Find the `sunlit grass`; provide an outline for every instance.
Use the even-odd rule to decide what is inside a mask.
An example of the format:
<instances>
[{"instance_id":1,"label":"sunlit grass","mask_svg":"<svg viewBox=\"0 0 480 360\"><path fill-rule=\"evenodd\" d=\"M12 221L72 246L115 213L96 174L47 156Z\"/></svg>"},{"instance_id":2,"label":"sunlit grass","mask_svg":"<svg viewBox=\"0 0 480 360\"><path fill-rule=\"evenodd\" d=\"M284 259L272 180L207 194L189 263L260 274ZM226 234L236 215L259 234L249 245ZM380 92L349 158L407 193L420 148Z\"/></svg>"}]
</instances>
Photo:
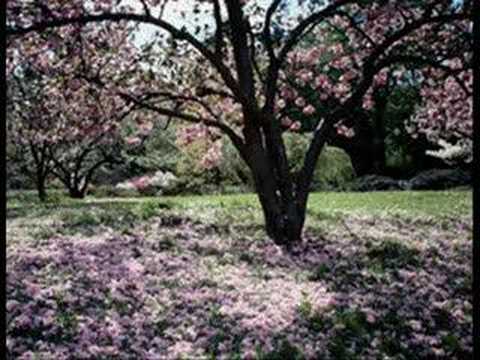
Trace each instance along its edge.
<instances>
[{"instance_id":1,"label":"sunlit grass","mask_svg":"<svg viewBox=\"0 0 480 360\"><path fill-rule=\"evenodd\" d=\"M404 217L415 216L442 216L469 215L472 210L472 195L470 191L405 191L401 192L380 192L358 193L348 192L342 193L336 192L312 193L309 198L308 211L312 215L337 214L363 214L396 215ZM101 198L88 197L82 200L71 199L57 191L52 193L50 201L44 204L40 203L37 199L34 192L13 192L8 195L7 210L23 210L27 216L30 211L54 208L58 206L76 208L95 205L105 207L132 206L139 203L160 203L175 210L193 212L200 215L202 211L217 210L230 212L236 215L247 212L260 213L260 205L255 194L214 195L138 197L123 197Z\"/></svg>"}]
</instances>

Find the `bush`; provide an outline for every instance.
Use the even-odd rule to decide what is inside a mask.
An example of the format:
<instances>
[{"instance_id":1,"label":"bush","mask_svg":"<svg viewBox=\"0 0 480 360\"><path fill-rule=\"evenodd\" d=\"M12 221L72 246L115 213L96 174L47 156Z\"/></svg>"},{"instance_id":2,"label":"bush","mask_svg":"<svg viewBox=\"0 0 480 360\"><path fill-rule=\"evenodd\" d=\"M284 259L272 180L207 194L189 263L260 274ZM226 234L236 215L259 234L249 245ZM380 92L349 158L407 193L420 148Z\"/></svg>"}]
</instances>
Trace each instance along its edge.
<instances>
[{"instance_id":1,"label":"bush","mask_svg":"<svg viewBox=\"0 0 480 360\"><path fill-rule=\"evenodd\" d=\"M238 152L228 139L225 139L222 149L223 155L220 162L216 167L209 169L202 168L199 164L199 158L206 150L206 144L201 141L195 142L185 147L181 151L175 150L175 164L173 172L156 171L154 175L143 175L134 177L119 183L114 187L98 187L90 192L96 196L151 196L159 194L166 195L189 194L213 194L250 192L254 190L253 178L248 167L240 156ZM312 186L313 191L343 190L348 189L348 183L354 178L354 172L348 155L341 149L330 147L326 147L319 158ZM294 164L290 170L294 173L299 171L311 138L309 135L288 133L284 135L290 164ZM164 166L159 162L157 166Z\"/></svg>"},{"instance_id":2,"label":"bush","mask_svg":"<svg viewBox=\"0 0 480 360\"><path fill-rule=\"evenodd\" d=\"M118 188L112 185L101 185L97 186L92 186L89 188L88 195L99 198L118 197L135 197L140 195L138 191L132 187L131 189L125 188Z\"/></svg>"},{"instance_id":3,"label":"bush","mask_svg":"<svg viewBox=\"0 0 480 360\"><path fill-rule=\"evenodd\" d=\"M201 149L201 144L193 144L183 155L177 164L177 174L182 185L178 192L196 194L215 193L248 192L254 190L254 184L252 176L248 167L242 159L230 141L226 140L223 146L223 158L216 168L207 170L199 167L195 159ZM327 146L322 152L318 160L311 190L317 191L340 190L348 190L350 182L354 179L354 172L349 155L341 149ZM287 133L284 137L291 170L294 174L300 170L306 152L311 139L310 135Z\"/></svg>"},{"instance_id":4,"label":"bush","mask_svg":"<svg viewBox=\"0 0 480 360\"><path fill-rule=\"evenodd\" d=\"M164 172L160 170L151 175L145 175L138 177L132 178L126 181L119 183L115 186L116 190L131 192L135 192L141 195L149 196L169 194L174 193L179 181L175 175L169 172Z\"/></svg>"},{"instance_id":5,"label":"bush","mask_svg":"<svg viewBox=\"0 0 480 360\"><path fill-rule=\"evenodd\" d=\"M252 191L254 188L253 178L247 165L240 156L237 150L230 141L225 141L222 151L223 155L222 159L218 167L222 178L222 184L227 188L231 186L248 191Z\"/></svg>"},{"instance_id":6,"label":"bush","mask_svg":"<svg viewBox=\"0 0 480 360\"><path fill-rule=\"evenodd\" d=\"M354 179L355 174L349 155L341 149L333 147L326 147L320 156L316 166L316 170L312 186L313 190L317 191L324 190L348 190L350 182Z\"/></svg>"},{"instance_id":7,"label":"bush","mask_svg":"<svg viewBox=\"0 0 480 360\"><path fill-rule=\"evenodd\" d=\"M350 158L346 152L339 148L326 146L323 150L317 162L314 176L311 187L313 191L348 190L351 182L355 176L354 170ZM292 164L292 172L297 173L301 168L304 157L311 140L311 136L302 134L289 133L285 135L285 142L287 149L287 155L289 158L289 163Z\"/></svg>"}]
</instances>

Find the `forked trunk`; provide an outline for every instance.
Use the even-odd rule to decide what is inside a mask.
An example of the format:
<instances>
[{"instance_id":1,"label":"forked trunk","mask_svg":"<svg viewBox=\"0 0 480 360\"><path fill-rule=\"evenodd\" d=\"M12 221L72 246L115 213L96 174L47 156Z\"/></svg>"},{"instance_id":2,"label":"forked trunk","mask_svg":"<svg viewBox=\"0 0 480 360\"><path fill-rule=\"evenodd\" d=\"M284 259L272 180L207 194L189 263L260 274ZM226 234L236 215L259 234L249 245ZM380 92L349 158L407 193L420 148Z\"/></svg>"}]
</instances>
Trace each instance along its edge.
<instances>
[{"instance_id":1,"label":"forked trunk","mask_svg":"<svg viewBox=\"0 0 480 360\"><path fill-rule=\"evenodd\" d=\"M38 196L40 201L43 202L45 202L47 198L46 188L45 185L45 180L46 176L41 172L37 172L36 184Z\"/></svg>"},{"instance_id":2,"label":"forked trunk","mask_svg":"<svg viewBox=\"0 0 480 360\"><path fill-rule=\"evenodd\" d=\"M78 199L83 199L85 196L85 192L80 190L76 188L70 188L69 191L69 195L71 198Z\"/></svg>"},{"instance_id":3,"label":"forked trunk","mask_svg":"<svg viewBox=\"0 0 480 360\"><path fill-rule=\"evenodd\" d=\"M300 242L305 218L305 209L298 208L294 203L284 204L277 207L273 207L268 204L272 203L261 199L265 197L259 192L259 198L261 203L265 221L265 225L267 234L277 245L281 245L289 247L294 244Z\"/></svg>"},{"instance_id":4,"label":"forked trunk","mask_svg":"<svg viewBox=\"0 0 480 360\"><path fill-rule=\"evenodd\" d=\"M47 196L44 182L42 181L38 181L37 184L37 190L39 199L41 202L45 202L47 198Z\"/></svg>"},{"instance_id":5,"label":"forked trunk","mask_svg":"<svg viewBox=\"0 0 480 360\"><path fill-rule=\"evenodd\" d=\"M262 156L258 156L252 170L254 177L257 195L261 204L265 222L265 227L267 234L276 244L288 247L297 242L301 241L301 235L305 218L305 206L298 205L293 192L286 194L284 188L282 192L279 187L279 182L275 177L271 164L262 162L266 160Z\"/></svg>"}]
</instances>

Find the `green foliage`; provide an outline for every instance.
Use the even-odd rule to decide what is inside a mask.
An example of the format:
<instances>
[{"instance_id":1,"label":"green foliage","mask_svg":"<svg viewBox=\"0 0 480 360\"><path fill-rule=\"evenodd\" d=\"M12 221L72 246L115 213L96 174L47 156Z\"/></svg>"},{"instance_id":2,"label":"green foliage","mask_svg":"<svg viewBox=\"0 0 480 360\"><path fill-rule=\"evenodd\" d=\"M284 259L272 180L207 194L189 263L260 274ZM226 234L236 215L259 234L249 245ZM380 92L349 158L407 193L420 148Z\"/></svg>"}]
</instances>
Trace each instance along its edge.
<instances>
[{"instance_id":1,"label":"green foliage","mask_svg":"<svg viewBox=\"0 0 480 360\"><path fill-rule=\"evenodd\" d=\"M405 121L411 117L415 110L415 106L419 103L420 97L417 88L413 87L396 87L388 97L387 103L383 119L385 123L385 130L386 164L388 168L392 168L401 169L406 171L410 169L414 166L413 162L415 153L414 149L420 145L418 142L414 142L409 134L405 131Z\"/></svg>"},{"instance_id":2,"label":"green foliage","mask_svg":"<svg viewBox=\"0 0 480 360\"><path fill-rule=\"evenodd\" d=\"M101 217L99 216L95 216L92 212L88 211L83 211L81 212L75 212L71 213L71 212L66 213L62 216L62 220L71 228L87 226L98 226L101 222L100 223ZM108 223L112 220L105 217L101 218Z\"/></svg>"},{"instance_id":3,"label":"green foliage","mask_svg":"<svg viewBox=\"0 0 480 360\"><path fill-rule=\"evenodd\" d=\"M240 156L237 150L231 142L232 141L225 141L222 148L223 156L221 161L218 167L222 175L224 185L229 186L235 186L249 190L253 190L254 186L253 179L249 169L247 165Z\"/></svg>"},{"instance_id":4,"label":"green foliage","mask_svg":"<svg viewBox=\"0 0 480 360\"><path fill-rule=\"evenodd\" d=\"M313 309L313 306L309 299L305 297L302 300L297 309L301 317L308 323L308 327L313 331L318 332L323 329L325 325L324 320L321 313Z\"/></svg>"},{"instance_id":5,"label":"green foliage","mask_svg":"<svg viewBox=\"0 0 480 360\"><path fill-rule=\"evenodd\" d=\"M417 266L419 262L418 257L418 250L408 247L394 239L386 239L380 244L371 246L367 253L370 258L383 269L388 268L409 266Z\"/></svg>"},{"instance_id":6,"label":"green foliage","mask_svg":"<svg viewBox=\"0 0 480 360\"><path fill-rule=\"evenodd\" d=\"M145 202L119 204L115 205L114 203L101 207L90 206L90 207L85 206L78 209L70 209L62 213L61 218L63 225L59 232L67 234L72 234L78 232L87 235L93 235L95 231L100 225L119 230L127 231L140 221L146 221L155 216L164 208L169 205L152 201L143 201Z\"/></svg>"},{"instance_id":7,"label":"green foliage","mask_svg":"<svg viewBox=\"0 0 480 360\"><path fill-rule=\"evenodd\" d=\"M361 343L366 346L366 336L370 332L368 321L367 323L365 314L358 310L345 309L338 312L337 313L334 320L337 329L337 335L329 345L328 349L332 354L334 359L355 359L359 358L357 354L353 350L355 347L351 345Z\"/></svg>"},{"instance_id":8,"label":"green foliage","mask_svg":"<svg viewBox=\"0 0 480 360\"><path fill-rule=\"evenodd\" d=\"M293 360L301 360L305 359L305 358L301 351L297 347L292 345L289 341L285 340L280 343L279 348L268 353L264 353L259 349L257 357L258 360L282 360L286 359Z\"/></svg>"},{"instance_id":9,"label":"green foliage","mask_svg":"<svg viewBox=\"0 0 480 360\"><path fill-rule=\"evenodd\" d=\"M365 314L363 312L356 310L345 310L338 313L336 319L336 323L343 325L344 332L352 336L360 336L366 332L368 327L368 323L367 323Z\"/></svg>"},{"instance_id":10,"label":"green foliage","mask_svg":"<svg viewBox=\"0 0 480 360\"><path fill-rule=\"evenodd\" d=\"M173 127L165 130L161 128L156 128L147 141L145 147L144 156L137 158L136 162L144 168L153 171L160 169L170 171L174 171L180 151L175 143L176 136Z\"/></svg>"},{"instance_id":11,"label":"green foliage","mask_svg":"<svg viewBox=\"0 0 480 360\"><path fill-rule=\"evenodd\" d=\"M310 316L313 310L313 308L312 303L307 299L309 298L303 298L301 303L298 306L298 311L303 318L308 319Z\"/></svg>"},{"instance_id":12,"label":"green foliage","mask_svg":"<svg viewBox=\"0 0 480 360\"><path fill-rule=\"evenodd\" d=\"M349 156L341 149L327 146L323 150L317 162L312 187L312 191L344 190L348 189L348 186L355 176L353 167ZM289 133L284 135L288 158L291 165L291 171L295 173L301 169L304 157L311 140L311 136L302 134Z\"/></svg>"},{"instance_id":13,"label":"green foliage","mask_svg":"<svg viewBox=\"0 0 480 360\"><path fill-rule=\"evenodd\" d=\"M110 191L111 196L129 196L127 192L114 189L114 185L134 177L144 175L148 173L154 173L159 170L174 172L180 155L180 151L175 144L176 136L174 127L170 127L165 129L160 126L156 126L145 140L142 146L133 149L125 148L121 149L122 164L107 165L99 169L94 179L97 188L101 186L106 188L94 189L93 194L97 191L104 192L106 196ZM133 128L131 124L127 123L123 130L125 136L129 135L133 132Z\"/></svg>"},{"instance_id":14,"label":"green foliage","mask_svg":"<svg viewBox=\"0 0 480 360\"><path fill-rule=\"evenodd\" d=\"M446 335L442 337L442 342L446 349L451 352L454 353L459 352L457 351L461 350L461 345L459 341L455 335L451 334Z\"/></svg>"},{"instance_id":15,"label":"green foliage","mask_svg":"<svg viewBox=\"0 0 480 360\"><path fill-rule=\"evenodd\" d=\"M325 277L330 271L329 267L325 264L320 264L320 265L316 267L316 268L309 277L309 280L312 281L320 281L324 279Z\"/></svg>"},{"instance_id":16,"label":"green foliage","mask_svg":"<svg viewBox=\"0 0 480 360\"><path fill-rule=\"evenodd\" d=\"M175 172L176 175L179 179L179 184L176 193L192 194L213 193L220 192L222 180L222 175L218 168L205 169L200 166L200 161L202 157L208 149L208 143L204 141L199 140L182 148L177 157Z\"/></svg>"},{"instance_id":17,"label":"green foliage","mask_svg":"<svg viewBox=\"0 0 480 360\"><path fill-rule=\"evenodd\" d=\"M144 151L145 155L135 158L135 164L140 164L143 169L149 168L150 170L162 168L171 170L179 179L177 186L172 190L171 194L195 194L248 192L254 189L253 179L249 169L233 145L228 139L223 140L222 157L218 165L211 169L204 169L199 165L201 158L207 150L209 145L206 141L198 140L180 149L175 146L171 135L165 134L162 141L162 134L155 134L155 138L148 142L146 148L152 147L152 149ZM317 164L317 169L313 183L312 190L320 190L346 189L354 176L353 168L348 155L339 148L326 147L322 153ZM295 172L299 170L309 144L311 136L287 133L284 137L289 159L292 166L291 170ZM160 147L154 151L153 147L158 145ZM157 157L158 153L162 153L162 157ZM153 158L147 162L148 156Z\"/></svg>"}]
</instances>

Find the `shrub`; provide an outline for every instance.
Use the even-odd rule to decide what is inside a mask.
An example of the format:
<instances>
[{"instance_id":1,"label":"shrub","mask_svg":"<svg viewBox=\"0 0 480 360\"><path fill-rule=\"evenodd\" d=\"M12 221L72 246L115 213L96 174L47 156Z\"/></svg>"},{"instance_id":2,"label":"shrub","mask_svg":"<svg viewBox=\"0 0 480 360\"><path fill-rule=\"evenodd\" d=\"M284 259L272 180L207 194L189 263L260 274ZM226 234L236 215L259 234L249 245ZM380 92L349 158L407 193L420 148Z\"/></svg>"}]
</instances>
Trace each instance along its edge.
<instances>
[{"instance_id":1,"label":"shrub","mask_svg":"<svg viewBox=\"0 0 480 360\"><path fill-rule=\"evenodd\" d=\"M172 193L177 186L178 181L177 177L173 174L169 172L164 172L160 170L152 175L145 175L133 178L118 184L114 187L118 190L130 192L134 191L139 194L144 195L151 196L159 194L167 194Z\"/></svg>"},{"instance_id":2,"label":"shrub","mask_svg":"<svg viewBox=\"0 0 480 360\"><path fill-rule=\"evenodd\" d=\"M242 189L246 191L252 191L254 187L253 179L249 170L248 167L230 141L225 141L222 149L223 155L222 159L218 167L222 178L222 184L227 188L234 186L238 189Z\"/></svg>"},{"instance_id":3,"label":"shrub","mask_svg":"<svg viewBox=\"0 0 480 360\"><path fill-rule=\"evenodd\" d=\"M210 193L215 192L224 193L252 191L254 187L253 179L247 165L243 161L230 141L225 141L222 148L223 156L217 167L208 170L200 168L196 160L198 152L202 150L201 144L191 144L177 163L177 173L184 187L179 191L190 193ZM312 185L313 191L347 190L354 177L354 172L349 155L341 149L327 146L319 158ZM301 134L289 133L284 135L287 154L293 165L291 169L293 173L298 172L312 136Z\"/></svg>"},{"instance_id":4,"label":"shrub","mask_svg":"<svg viewBox=\"0 0 480 360\"><path fill-rule=\"evenodd\" d=\"M181 151L175 150L175 164L173 172L163 171L158 171L153 175L141 175L117 184L114 191L114 196L122 196L125 191L127 196L164 194L168 195L185 194L207 194L251 192L255 188L250 171L230 141L224 140L222 149L223 155L217 166L207 170L199 165L199 157L206 149L205 144L200 141L195 142L183 147ZM330 147L326 147L319 158L312 186L313 191L344 190L348 189L349 183L354 178L354 173L349 156L341 149ZM291 170L294 173L300 170L300 165L303 161L304 154L312 137L308 135L285 133L285 142L287 149L287 155L294 165Z\"/></svg>"},{"instance_id":5,"label":"shrub","mask_svg":"<svg viewBox=\"0 0 480 360\"><path fill-rule=\"evenodd\" d=\"M350 158L346 152L339 148L326 146L323 150L317 162L316 168L312 184L312 191L342 190L348 190L350 182L354 179L355 173ZM311 140L311 136L302 134L289 133L285 135L285 142L290 163L294 165L291 170L295 173L300 170L303 159Z\"/></svg>"}]
</instances>

